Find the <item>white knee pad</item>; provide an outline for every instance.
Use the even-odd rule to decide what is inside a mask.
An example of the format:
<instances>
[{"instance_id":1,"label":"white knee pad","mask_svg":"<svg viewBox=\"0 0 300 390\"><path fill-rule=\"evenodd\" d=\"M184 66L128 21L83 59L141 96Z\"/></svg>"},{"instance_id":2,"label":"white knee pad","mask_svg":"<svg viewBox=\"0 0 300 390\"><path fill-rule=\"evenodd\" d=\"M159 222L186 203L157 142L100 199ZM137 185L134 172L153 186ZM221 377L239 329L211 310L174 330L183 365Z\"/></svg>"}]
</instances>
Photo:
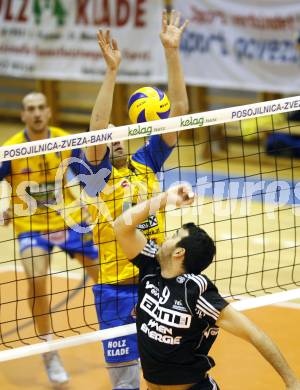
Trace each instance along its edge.
<instances>
[{"instance_id":1,"label":"white knee pad","mask_svg":"<svg viewBox=\"0 0 300 390\"><path fill-rule=\"evenodd\" d=\"M123 365L125 363L112 365L107 367L111 382L113 390L140 390L140 366L138 361L132 361L132 363L127 365Z\"/></svg>"}]
</instances>

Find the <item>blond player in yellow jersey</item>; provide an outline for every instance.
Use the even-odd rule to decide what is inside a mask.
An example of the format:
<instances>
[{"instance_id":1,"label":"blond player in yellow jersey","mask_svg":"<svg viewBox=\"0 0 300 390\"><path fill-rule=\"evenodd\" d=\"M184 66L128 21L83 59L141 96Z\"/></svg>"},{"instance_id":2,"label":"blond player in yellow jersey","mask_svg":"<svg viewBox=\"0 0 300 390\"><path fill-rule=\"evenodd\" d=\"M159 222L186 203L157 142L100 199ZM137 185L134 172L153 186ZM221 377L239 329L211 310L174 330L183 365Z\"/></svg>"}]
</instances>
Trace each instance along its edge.
<instances>
[{"instance_id":1,"label":"blond player in yellow jersey","mask_svg":"<svg viewBox=\"0 0 300 390\"><path fill-rule=\"evenodd\" d=\"M69 151L59 153L53 153L3 162L0 167L0 179L6 179L12 188L12 221L18 240L22 261L28 282L28 302L33 315L36 330L41 339L51 340L50 291L47 282L47 276L51 259L51 253L54 246L58 247L64 252L79 260L96 283L98 268L97 262L98 252L93 243L91 234L83 234L79 227L84 228L85 224L80 206L74 207L75 198L70 189L66 185L65 180L57 181L57 170L64 159L71 157L80 157L81 150ZM24 130L18 133L5 142L5 145L13 145L21 143L66 135L67 133L61 129L47 126L52 115L44 94L32 92L24 97L21 117L26 126ZM68 376L56 351L43 354L44 361L49 379L54 383L63 383L68 381ZM66 212L75 226L68 226L66 222ZM65 254L61 260L65 263ZM67 209L70 204L72 208Z\"/></svg>"},{"instance_id":2,"label":"blond player in yellow jersey","mask_svg":"<svg viewBox=\"0 0 300 390\"><path fill-rule=\"evenodd\" d=\"M177 133L169 133L168 134L151 136L146 144L132 155L128 156L124 144L120 142L115 142L108 146L104 145L90 148L86 151L86 160L95 174L101 169L106 177L104 183L97 183L85 187L86 192L91 196L97 192L98 196L91 208L92 219L97 222L94 232L94 242L99 245L100 259L100 269L98 285L93 288L100 328L103 329L134 322L134 307L137 300L137 291L138 269L130 263L117 243L112 223L125 209L159 191L159 185L156 175L172 151L177 142ZM179 15L173 10L169 19L164 11L162 18L162 29L160 37L164 50L167 64L168 76L168 94L171 104L171 116L187 114L188 108L188 102L179 53L179 48L181 36L187 24L187 20L181 25ZM113 390L121 389L138 390L140 377L136 334L108 340L103 343L105 356ZM92 113L90 124L90 130L104 129L108 127L112 105L113 95L116 78L121 58L121 54L115 40L111 40L109 30L105 33L100 31L98 35L99 46L107 66L107 70ZM149 238L153 239L158 243L162 242L164 230L164 222L162 214L156 213L150 216L139 227Z\"/></svg>"}]
</instances>

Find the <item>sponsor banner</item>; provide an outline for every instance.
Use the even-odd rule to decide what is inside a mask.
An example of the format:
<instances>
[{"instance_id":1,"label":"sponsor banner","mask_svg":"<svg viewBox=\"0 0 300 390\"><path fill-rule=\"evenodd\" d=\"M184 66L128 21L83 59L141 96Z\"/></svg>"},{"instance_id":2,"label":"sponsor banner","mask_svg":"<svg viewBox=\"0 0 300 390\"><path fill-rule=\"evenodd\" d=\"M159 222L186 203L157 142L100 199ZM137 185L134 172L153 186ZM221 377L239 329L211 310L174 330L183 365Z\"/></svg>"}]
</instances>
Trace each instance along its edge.
<instances>
[{"instance_id":1,"label":"sponsor banner","mask_svg":"<svg viewBox=\"0 0 300 390\"><path fill-rule=\"evenodd\" d=\"M188 27L182 38L181 51L185 72L186 79L189 84L202 85L225 88L234 88L252 90L263 90L286 93L298 93L300 89L299 67L300 63L300 56L296 48L297 35L300 31L300 0L289 0L285 1L275 0L246 1L242 0L208 0L204 1L194 0L173 0L173 7L181 12L183 17L191 20Z\"/></svg>"},{"instance_id":2,"label":"sponsor banner","mask_svg":"<svg viewBox=\"0 0 300 390\"><path fill-rule=\"evenodd\" d=\"M0 162L20 158L22 158L49 153L55 153L70 149L74 149L113 142L127 140L149 136L157 134L161 134L219 124L263 116L288 112L300 109L300 95L294 97L286 98L263 102L240 106L232 107L165 119L156 121L122 126L106 129L42 140L13 145L3 146L0 147Z\"/></svg>"},{"instance_id":3,"label":"sponsor banner","mask_svg":"<svg viewBox=\"0 0 300 390\"><path fill-rule=\"evenodd\" d=\"M146 83L158 81L156 76L161 74L160 67L164 58L159 37L161 22L162 1L136 0L39 0L32 1L24 0L5 0L0 2L0 74L4 75L31 78L38 78L88 81L101 80L105 72L105 64L101 57L96 34L99 29L105 30L110 28L112 36L116 38L122 53L122 61L119 72L119 81L135 83L148 81Z\"/></svg>"}]
</instances>

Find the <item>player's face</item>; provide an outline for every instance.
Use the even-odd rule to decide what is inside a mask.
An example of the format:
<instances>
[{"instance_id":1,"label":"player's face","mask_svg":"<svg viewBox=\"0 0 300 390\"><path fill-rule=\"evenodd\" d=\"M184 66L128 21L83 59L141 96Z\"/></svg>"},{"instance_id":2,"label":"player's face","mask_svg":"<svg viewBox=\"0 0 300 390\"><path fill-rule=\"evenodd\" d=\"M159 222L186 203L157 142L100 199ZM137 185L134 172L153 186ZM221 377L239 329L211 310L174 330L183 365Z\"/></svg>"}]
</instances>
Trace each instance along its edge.
<instances>
[{"instance_id":1,"label":"player's face","mask_svg":"<svg viewBox=\"0 0 300 390\"><path fill-rule=\"evenodd\" d=\"M115 164L119 165L123 163L126 163L127 159L126 149L125 146L124 142L120 141L115 141L117 142L112 142L110 145L111 157L113 165Z\"/></svg>"},{"instance_id":2,"label":"player's face","mask_svg":"<svg viewBox=\"0 0 300 390\"><path fill-rule=\"evenodd\" d=\"M51 113L50 109L47 105L46 99L43 94L30 94L25 97L23 101L23 110L21 114L22 121L23 121L28 129L36 133L45 131L48 127L49 121L51 117Z\"/></svg>"},{"instance_id":3,"label":"player's face","mask_svg":"<svg viewBox=\"0 0 300 390\"><path fill-rule=\"evenodd\" d=\"M183 238L188 236L189 234L188 230L181 228L180 228L170 237L165 240L161 246L159 250L159 257L162 258L167 258L171 257L179 241Z\"/></svg>"}]
</instances>

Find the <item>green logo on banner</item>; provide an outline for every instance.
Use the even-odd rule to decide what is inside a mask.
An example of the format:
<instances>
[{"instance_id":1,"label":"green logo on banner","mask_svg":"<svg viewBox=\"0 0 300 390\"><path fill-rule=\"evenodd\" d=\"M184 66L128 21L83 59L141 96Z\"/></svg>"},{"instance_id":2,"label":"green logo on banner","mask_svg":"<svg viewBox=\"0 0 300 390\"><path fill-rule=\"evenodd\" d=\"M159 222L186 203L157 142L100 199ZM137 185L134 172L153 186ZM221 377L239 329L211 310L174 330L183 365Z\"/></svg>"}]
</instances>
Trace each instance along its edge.
<instances>
[{"instance_id":1,"label":"green logo on banner","mask_svg":"<svg viewBox=\"0 0 300 390\"><path fill-rule=\"evenodd\" d=\"M42 15L44 10L52 8L52 13L53 15L56 19L58 25L64 25L66 16L67 14L66 10L62 3L64 2L61 0L34 0L33 3L33 11L36 25L41 23Z\"/></svg>"}]
</instances>

